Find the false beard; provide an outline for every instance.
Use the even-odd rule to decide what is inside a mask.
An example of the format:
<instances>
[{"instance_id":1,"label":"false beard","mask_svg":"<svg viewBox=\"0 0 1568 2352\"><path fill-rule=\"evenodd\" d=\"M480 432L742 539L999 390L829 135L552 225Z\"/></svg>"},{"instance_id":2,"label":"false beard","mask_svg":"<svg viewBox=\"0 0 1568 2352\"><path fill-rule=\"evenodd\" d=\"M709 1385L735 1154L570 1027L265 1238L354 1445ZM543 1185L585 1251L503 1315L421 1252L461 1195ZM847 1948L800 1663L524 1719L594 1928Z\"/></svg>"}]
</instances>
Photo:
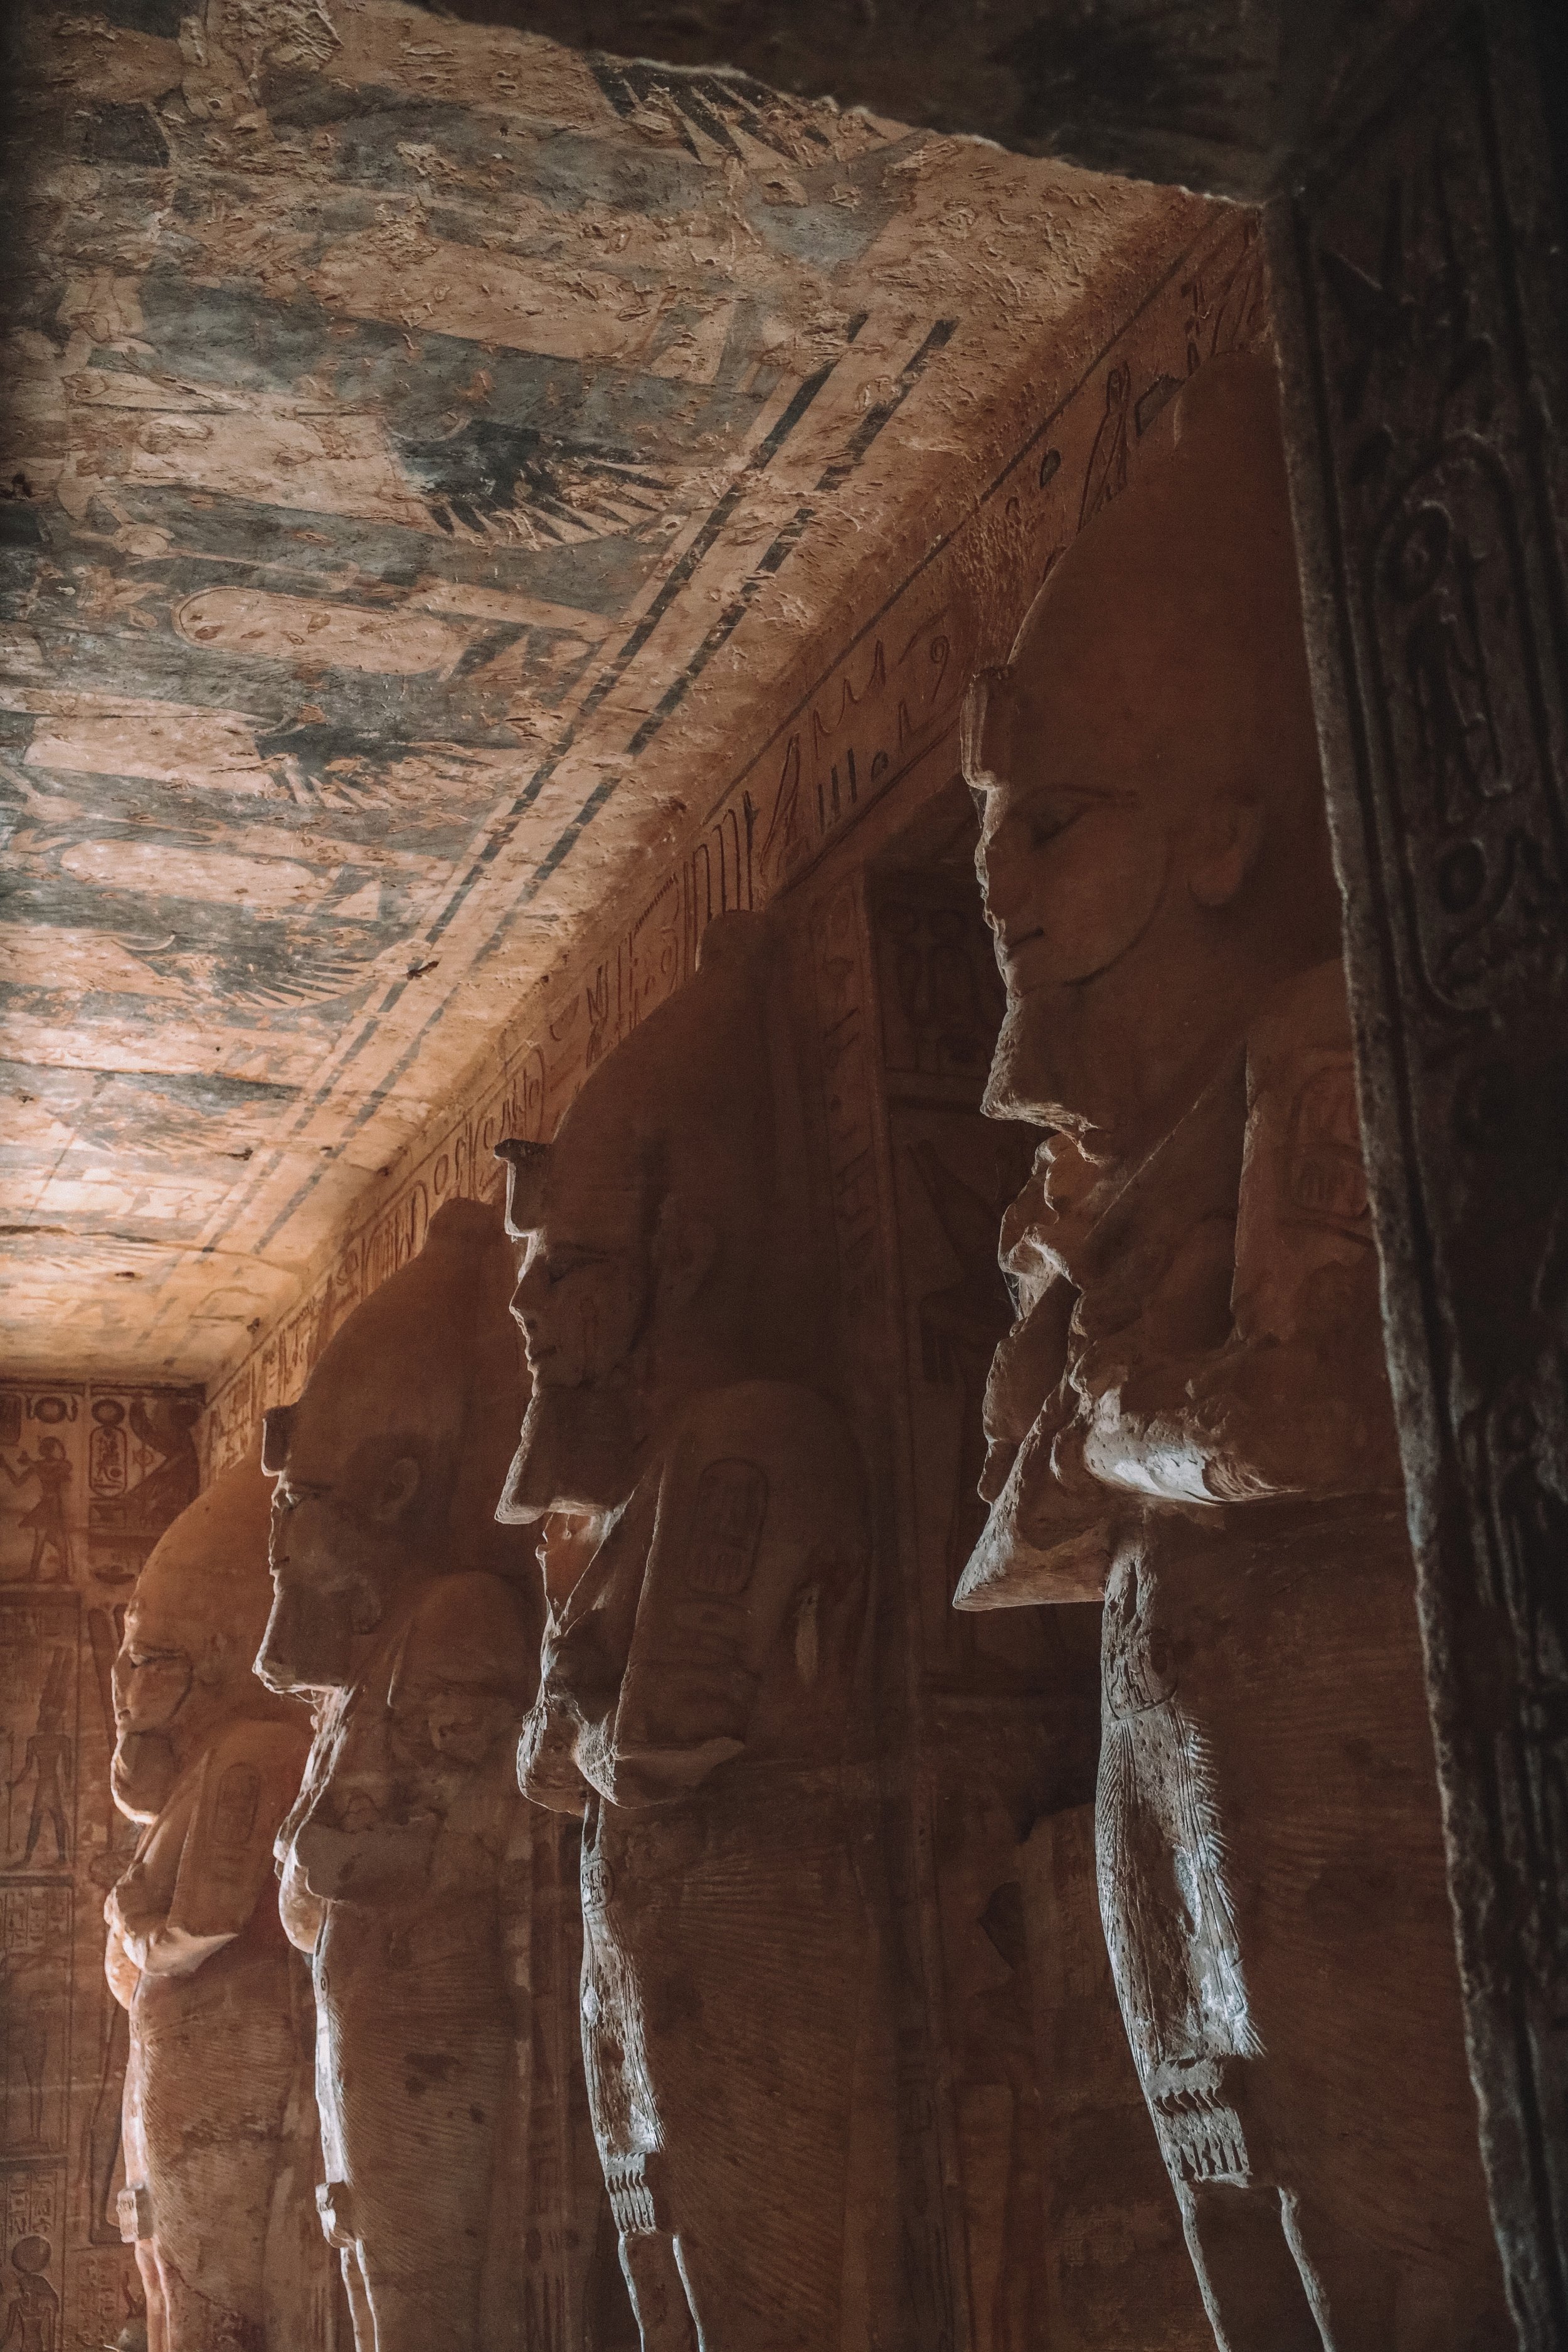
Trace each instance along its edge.
<instances>
[{"instance_id":1,"label":"false beard","mask_svg":"<svg viewBox=\"0 0 1568 2352\"><path fill-rule=\"evenodd\" d=\"M504 1526L529 1523L552 1511L601 1510L616 1507L626 1500L635 1481L636 1437L628 1383L604 1381L568 1387L538 1386L532 1392L495 1517Z\"/></svg>"},{"instance_id":2,"label":"false beard","mask_svg":"<svg viewBox=\"0 0 1568 2352\"><path fill-rule=\"evenodd\" d=\"M172 1740L162 1731L142 1732L126 1731L117 1738L110 1767L111 1792L118 1810L130 1820L148 1824L158 1818L172 1793L179 1773Z\"/></svg>"}]
</instances>

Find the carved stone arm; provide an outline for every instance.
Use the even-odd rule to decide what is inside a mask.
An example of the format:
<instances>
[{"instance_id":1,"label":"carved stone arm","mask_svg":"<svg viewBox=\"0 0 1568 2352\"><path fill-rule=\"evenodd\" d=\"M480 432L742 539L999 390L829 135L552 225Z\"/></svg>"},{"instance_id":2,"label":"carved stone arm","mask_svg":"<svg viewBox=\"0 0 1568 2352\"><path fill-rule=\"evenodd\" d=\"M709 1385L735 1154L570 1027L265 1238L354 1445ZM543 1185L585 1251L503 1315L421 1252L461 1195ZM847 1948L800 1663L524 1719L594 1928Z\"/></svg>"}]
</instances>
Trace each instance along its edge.
<instances>
[{"instance_id":1,"label":"carved stone arm","mask_svg":"<svg viewBox=\"0 0 1568 2352\"><path fill-rule=\"evenodd\" d=\"M837 1416L810 1391L780 1383L750 1381L697 1402L668 1456L627 1665L614 1719L578 1745L580 1765L604 1794L617 1804L649 1802L685 1792L746 1751L759 1689L805 1594L817 1589L827 1614L865 1561L864 1507L853 1449Z\"/></svg>"},{"instance_id":2,"label":"carved stone arm","mask_svg":"<svg viewBox=\"0 0 1568 2352\"><path fill-rule=\"evenodd\" d=\"M1073 1381L1083 1400L1083 1465L1106 1486L1165 1500L1214 1505L1274 1497L1327 1498L1399 1488L1400 1475L1392 1414L1375 1339L1378 1327L1375 1270L1369 1255L1363 1266L1329 1260L1311 1271L1300 1289L1292 1329L1250 1333L1238 1328L1218 1349L1139 1359L1140 1328L1086 1349L1074 1368Z\"/></svg>"},{"instance_id":3,"label":"carved stone arm","mask_svg":"<svg viewBox=\"0 0 1568 2352\"><path fill-rule=\"evenodd\" d=\"M131 1967L152 1975L188 1975L245 1929L259 1902L273 1892L272 1840L299 1780L301 1738L293 1727L267 1722L229 1725L208 1750L190 1784L176 1795L140 1855L109 1895L105 1906L111 1952L116 1944Z\"/></svg>"},{"instance_id":4,"label":"carved stone arm","mask_svg":"<svg viewBox=\"0 0 1568 2352\"><path fill-rule=\"evenodd\" d=\"M105 1904L105 1917L109 1929L105 1952L105 1975L112 1995L121 2007L130 2011L142 1972L128 1951L124 1939L110 1909L113 1898L112 1890Z\"/></svg>"},{"instance_id":5,"label":"carved stone arm","mask_svg":"<svg viewBox=\"0 0 1568 2352\"><path fill-rule=\"evenodd\" d=\"M309 1895L321 1901L400 1904L434 1891L451 1837L483 1840L495 1831L493 1799L509 1776L493 1769L515 1738L529 1676L520 1613L510 1591L492 1575L465 1574L437 1579L422 1597L391 1657L379 1668L375 1686L357 1695L322 1785L299 1820L290 1853Z\"/></svg>"}]
</instances>

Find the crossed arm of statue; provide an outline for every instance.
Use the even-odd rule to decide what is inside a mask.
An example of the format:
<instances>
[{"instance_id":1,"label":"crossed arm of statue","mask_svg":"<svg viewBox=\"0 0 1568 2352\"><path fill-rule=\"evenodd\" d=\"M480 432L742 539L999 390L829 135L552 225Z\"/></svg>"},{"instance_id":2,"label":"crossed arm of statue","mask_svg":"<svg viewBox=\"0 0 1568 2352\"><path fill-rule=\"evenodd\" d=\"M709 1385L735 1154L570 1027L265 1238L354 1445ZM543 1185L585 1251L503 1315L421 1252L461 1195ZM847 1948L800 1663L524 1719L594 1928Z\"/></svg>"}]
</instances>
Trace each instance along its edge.
<instances>
[{"instance_id":1,"label":"crossed arm of statue","mask_svg":"<svg viewBox=\"0 0 1568 2352\"><path fill-rule=\"evenodd\" d=\"M1059 1269L1037 1284L1025 1317L997 1357L987 1397L989 1521L956 1596L962 1608L1099 1597L1109 1570L1119 1498L1211 1507L1271 1497L1327 1497L1398 1490L1400 1469L1382 1343L1376 1268L1361 1151L1342 974L1328 966L1300 981L1251 1032L1245 1057L1221 1072L1190 1114L1100 1212L1091 1199L1070 1254L1073 1276ZM1025 1227L1039 1209L1026 1194L1018 1213Z\"/></svg>"},{"instance_id":2,"label":"crossed arm of statue","mask_svg":"<svg viewBox=\"0 0 1568 2352\"><path fill-rule=\"evenodd\" d=\"M717 1769L745 1755L759 1733L759 1696L778 1662L805 1687L817 1674L824 1627L833 1625L863 1561L862 1503L852 1454L836 1415L805 1389L753 1381L700 1399L683 1419L657 1471L657 1492L635 1495L547 1642L542 1694L524 1733L519 1766L525 1790L542 1801L581 1810L584 1783L618 1806L656 1802L694 1790Z\"/></svg>"},{"instance_id":3,"label":"crossed arm of statue","mask_svg":"<svg viewBox=\"0 0 1568 2352\"><path fill-rule=\"evenodd\" d=\"M1092 1302L1079 1306L1080 1341L1068 1370L1079 1410L1068 1452L1103 1486L1167 1501L1215 1505L1275 1497L1328 1498L1398 1488L1400 1470L1382 1347L1377 1271L1360 1166L1350 1056L1320 1053L1285 1083L1258 1087L1249 1108L1237 1221L1209 1216L1185 1237L1137 1321L1102 1338L1092 1337Z\"/></svg>"},{"instance_id":4,"label":"crossed arm of statue","mask_svg":"<svg viewBox=\"0 0 1568 2352\"><path fill-rule=\"evenodd\" d=\"M244 1721L226 1728L149 1831L135 1860L106 1898L105 1917L110 1932L106 1966L111 1989L127 2007L139 1975L187 1976L242 1932L272 1881L272 1836L297 1770L298 1748L287 1727Z\"/></svg>"},{"instance_id":5,"label":"crossed arm of statue","mask_svg":"<svg viewBox=\"0 0 1568 2352\"><path fill-rule=\"evenodd\" d=\"M493 1575L460 1574L437 1580L423 1595L392 1655L378 1670L378 1688L355 1694L327 1735L332 1748L330 1769L297 1811L285 1867L285 1919L294 1941L313 1945L321 1902L401 1903L437 1891L447 1874L460 1890L465 1841L492 1838L496 1772L484 1770L514 1738L527 1691L521 1616L509 1590Z\"/></svg>"}]
</instances>

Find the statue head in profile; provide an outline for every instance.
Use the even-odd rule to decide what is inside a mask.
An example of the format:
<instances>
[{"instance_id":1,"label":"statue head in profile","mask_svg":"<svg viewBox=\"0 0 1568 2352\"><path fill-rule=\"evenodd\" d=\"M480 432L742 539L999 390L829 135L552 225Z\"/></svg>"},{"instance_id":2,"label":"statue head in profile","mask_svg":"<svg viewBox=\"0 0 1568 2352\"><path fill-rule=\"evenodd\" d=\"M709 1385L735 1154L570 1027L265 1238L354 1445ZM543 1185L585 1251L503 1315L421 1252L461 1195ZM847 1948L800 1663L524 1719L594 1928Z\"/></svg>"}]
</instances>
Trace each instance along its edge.
<instances>
[{"instance_id":1,"label":"statue head in profile","mask_svg":"<svg viewBox=\"0 0 1568 2352\"><path fill-rule=\"evenodd\" d=\"M436 1213L421 1252L363 1300L322 1352L298 1403L265 1414L261 1466L273 1482L270 1555L274 1598L256 1669L272 1689L293 1692L341 1687L353 1679L387 1613L412 1586L433 1575L488 1567L498 1544L491 1516L497 1460L504 1461L521 1401L516 1338L505 1310L515 1263L495 1211L476 1201L453 1201Z\"/></svg>"},{"instance_id":2,"label":"statue head in profile","mask_svg":"<svg viewBox=\"0 0 1568 2352\"><path fill-rule=\"evenodd\" d=\"M529 1407L500 1511L505 1521L617 1507L630 1493L647 1449L674 1411L698 1393L741 1379L788 1375L801 1360L811 1286L796 1260L793 1299L780 1261L791 1255L778 1230L774 1184L778 1116L766 1006L770 934L760 917L737 914L717 918L704 936L697 976L592 1072L549 1144L505 1142L498 1150L509 1162L508 1227L528 1247L512 1308L523 1333L531 1379Z\"/></svg>"},{"instance_id":3,"label":"statue head in profile","mask_svg":"<svg viewBox=\"0 0 1568 2352\"><path fill-rule=\"evenodd\" d=\"M257 1685L251 1669L271 1600L268 1571L268 1486L254 1455L227 1471L180 1514L153 1548L127 1604L121 1643L112 1668L116 1738L111 1767L111 1789L120 1811L143 1823L156 1819L175 1785L226 1722L240 1715L289 1714Z\"/></svg>"},{"instance_id":4,"label":"statue head in profile","mask_svg":"<svg viewBox=\"0 0 1568 2352\"><path fill-rule=\"evenodd\" d=\"M965 716L964 772L984 803L978 866L1008 999L985 1108L1077 1132L1096 1158L1121 1159L1165 1129L1196 1093L1268 985L1337 950L1337 916L1324 847L1322 803L1272 364L1236 355L1209 363L1177 398L1173 450L1145 462L1130 487L1099 513L1049 575L1029 611L1006 668L976 681Z\"/></svg>"}]
</instances>

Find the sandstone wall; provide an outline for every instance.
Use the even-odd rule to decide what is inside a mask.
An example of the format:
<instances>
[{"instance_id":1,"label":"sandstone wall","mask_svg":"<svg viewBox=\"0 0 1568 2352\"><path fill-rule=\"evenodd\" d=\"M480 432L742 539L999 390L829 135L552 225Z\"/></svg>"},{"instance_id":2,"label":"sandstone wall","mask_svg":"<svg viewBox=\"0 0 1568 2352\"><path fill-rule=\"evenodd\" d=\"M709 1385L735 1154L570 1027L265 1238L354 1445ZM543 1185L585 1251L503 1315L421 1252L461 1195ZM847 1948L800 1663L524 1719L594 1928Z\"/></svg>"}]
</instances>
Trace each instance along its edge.
<instances>
[{"instance_id":1,"label":"sandstone wall","mask_svg":"<svg viewBox=\"0 0 1568 2352\"><path fill-rule=\"evenodd\" d=\"M58 2300L56 2347L110 2345L142 2304L131 2249L121 2244L115 2198L124 2180L120 2154L121 2093L126 2057L126 2013L111 2000L103 1976L103 1895L128 1862L138 1834L110 1803L108 1770L114 1736L110 1676L126 1597L154 1540L197 1491L197 1391L63 1381L0 1390L0 1729L4 1741L4 1845L0 1849L0 2173L5 2199L0 2311L9 2310L17 2273L11 2257L31 2238L48 2247L42 2275Z\"/></svg>"}]
</instances>

